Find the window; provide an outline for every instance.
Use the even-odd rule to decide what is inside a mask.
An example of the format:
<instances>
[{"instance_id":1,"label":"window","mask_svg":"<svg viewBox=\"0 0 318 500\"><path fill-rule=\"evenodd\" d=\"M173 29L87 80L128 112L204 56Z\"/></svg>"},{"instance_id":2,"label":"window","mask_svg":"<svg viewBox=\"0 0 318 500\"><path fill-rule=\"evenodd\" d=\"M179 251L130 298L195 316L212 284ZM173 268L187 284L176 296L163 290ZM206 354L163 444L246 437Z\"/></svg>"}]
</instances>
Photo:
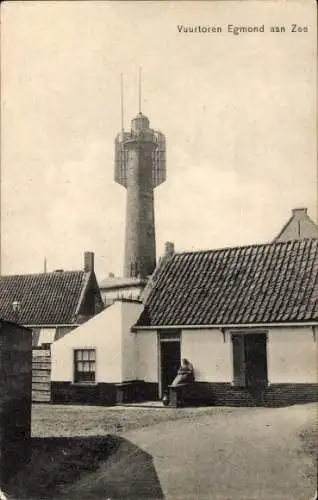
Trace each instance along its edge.
<instances>
[{"instance_id":1,"label":"window","mask_svg":"<svg viewBox=\"0 0 318 500\"><path fill-rule=\"evenodd\" d=\"M74 382L81 383L91 383L95 382L96 360L96 349L78 349L74 351Z\"/></svg>"}]
</instances>

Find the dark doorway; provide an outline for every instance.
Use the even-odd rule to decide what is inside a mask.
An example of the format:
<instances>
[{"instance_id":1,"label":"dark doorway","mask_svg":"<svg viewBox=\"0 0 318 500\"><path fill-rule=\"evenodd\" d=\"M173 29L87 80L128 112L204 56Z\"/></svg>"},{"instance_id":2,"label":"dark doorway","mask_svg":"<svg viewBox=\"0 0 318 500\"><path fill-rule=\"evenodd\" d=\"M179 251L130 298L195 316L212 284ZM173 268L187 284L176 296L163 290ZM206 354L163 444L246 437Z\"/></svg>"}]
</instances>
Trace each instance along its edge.
<instances>
[{"instance_id":1,"label":"dark doorway","mask_svg":"<svg viewBox=\"0 0 318 500\"><path fill-rule=\"evenodd\" d=\"M267 362L266 339L266 333L263 334L237 334L232 336L233 348L234 378L234 384L240 386L258 389L267 386Z\"/></svg>"},{"instance_id":2,"label":"dark doorway","mask_svg":"<svg viewBox=\"0 0 318 500\"><path fill-rule=\"evenodd\" d=\"M176 376L180 365L181 360L180 341L165 341L160 343L161 369L161 395L163 395Z\"/></svg>"},{"instance_id":3,"label":"dark doorway","mask_svg":"<svg viewBox=\"0 0 318 500\"><path fill-rule=\"evenodd\" d=\"M248 387L259 388L263 387L267 385L267 366L266 343L266 334L250 334L245 336L246 369L246 384Z\"/></svg>"}]
</instances>

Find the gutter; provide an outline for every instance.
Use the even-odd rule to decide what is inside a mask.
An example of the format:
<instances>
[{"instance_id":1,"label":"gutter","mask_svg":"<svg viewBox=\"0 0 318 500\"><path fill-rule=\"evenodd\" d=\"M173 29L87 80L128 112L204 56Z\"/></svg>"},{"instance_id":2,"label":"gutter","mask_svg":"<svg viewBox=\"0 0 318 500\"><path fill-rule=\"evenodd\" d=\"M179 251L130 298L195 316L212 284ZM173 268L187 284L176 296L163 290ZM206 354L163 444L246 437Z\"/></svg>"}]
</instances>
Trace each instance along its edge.
<instances>
[{"instance_id":1,"label":"gutter","mask_svg":"<svg viewBox=\"0 0 318 500\"><path fill-rule=\"evenodd\" d=\"M155 330L188 329L220 329L229 328L233 329L252 328L277 327L312 326L318 326L318 321L310 321L308 322L301 322L279 323L259 323L225 324L195 325L178 325L156 326L141 326L135 325L130 329L135 332L141 330Z\"/></svg>"}]
</instances>

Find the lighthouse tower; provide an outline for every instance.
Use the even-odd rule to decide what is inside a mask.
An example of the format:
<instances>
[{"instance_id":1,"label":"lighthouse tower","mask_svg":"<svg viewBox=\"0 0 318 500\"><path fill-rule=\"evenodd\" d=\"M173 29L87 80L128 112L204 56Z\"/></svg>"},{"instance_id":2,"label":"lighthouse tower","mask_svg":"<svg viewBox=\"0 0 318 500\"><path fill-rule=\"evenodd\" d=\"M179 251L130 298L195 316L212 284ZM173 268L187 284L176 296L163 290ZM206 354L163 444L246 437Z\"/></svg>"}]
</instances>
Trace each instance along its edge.
<instances>
[{"instance_id":1,"label":"lighthouse tower","mask_svg":"<svg viewBox=\"0 0 318 500\"><path fill-rule=\"evenodd\" d=\"M144 278L152 274L156 265L156 248L154 202L154 188L164 182L166 178L166 164L165 159L166 155L165 138L161 132L151 129L149 120L140 110L138 115L131 122L131 131L124 131L123 126L121 132L117 136L115 142L115 181L127 189L124 270L124 277L137 277Z\"/></svg>"}]
</instances>

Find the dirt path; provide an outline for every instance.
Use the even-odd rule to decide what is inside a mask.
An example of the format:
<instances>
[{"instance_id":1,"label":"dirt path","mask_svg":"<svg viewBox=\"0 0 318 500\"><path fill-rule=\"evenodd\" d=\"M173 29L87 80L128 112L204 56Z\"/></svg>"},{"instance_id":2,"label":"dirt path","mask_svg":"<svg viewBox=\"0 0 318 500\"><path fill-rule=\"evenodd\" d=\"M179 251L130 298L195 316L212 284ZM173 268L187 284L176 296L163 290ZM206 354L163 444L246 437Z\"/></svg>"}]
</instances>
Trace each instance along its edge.
<instances>
[{"instance_id":1,"label":"dirt path","mask_svg":"<svg viewBox=\"0 0 318 500\"><path fill-rule=\"evenodd\" d=\"M83 413L81 426L76 419L63 421L61 427L66 437L34 437L35 452L39 448L32 462L13 479L11 491L14 499L23 498L30 500L49 498L53 500L76 500L80 498L87 500L160 500L197 500L308 500L312 498L315 488L316 468L311 455L304 452L304 445L299 436L301 431L312 432L318 409L313 404L278 409L258 408L200 408L179 410L170 414L161 411L93 409L76 409ZM110 435L108 430L116 429L118 421L126 431L116 435ZM42 428L56 433L56 424ZM82 437L74 437L74 421L76 421L76 430ZM306 443L312 449L313 439L312 435ZM68 416L76 410L69 408ZM45 423L49 416L45 413ZM55 422L54 414L51 419Z\"/></svg>"},{"instance_id":2,"label":"dirt path","mask_svg":"<svg viewBox=\"0 0 318 500\"><path fill-rule=\"evenodd\" d=\"M241 500L263 499L268 500L307 500L312 497L315 486L308 476L308 472L313 473L313 464L311 459L303 453L302 446L298 436L299 430L314 418L314 406L296 406L287 408L271 409L252 408L236 411L228 415L203 416L194 421L182 421L156 425L151 429L142 429L125 433L125 437L151 455L165 498L175 500L198 499L229 500L235 498Z\"/></svg>"}]
</instances>

